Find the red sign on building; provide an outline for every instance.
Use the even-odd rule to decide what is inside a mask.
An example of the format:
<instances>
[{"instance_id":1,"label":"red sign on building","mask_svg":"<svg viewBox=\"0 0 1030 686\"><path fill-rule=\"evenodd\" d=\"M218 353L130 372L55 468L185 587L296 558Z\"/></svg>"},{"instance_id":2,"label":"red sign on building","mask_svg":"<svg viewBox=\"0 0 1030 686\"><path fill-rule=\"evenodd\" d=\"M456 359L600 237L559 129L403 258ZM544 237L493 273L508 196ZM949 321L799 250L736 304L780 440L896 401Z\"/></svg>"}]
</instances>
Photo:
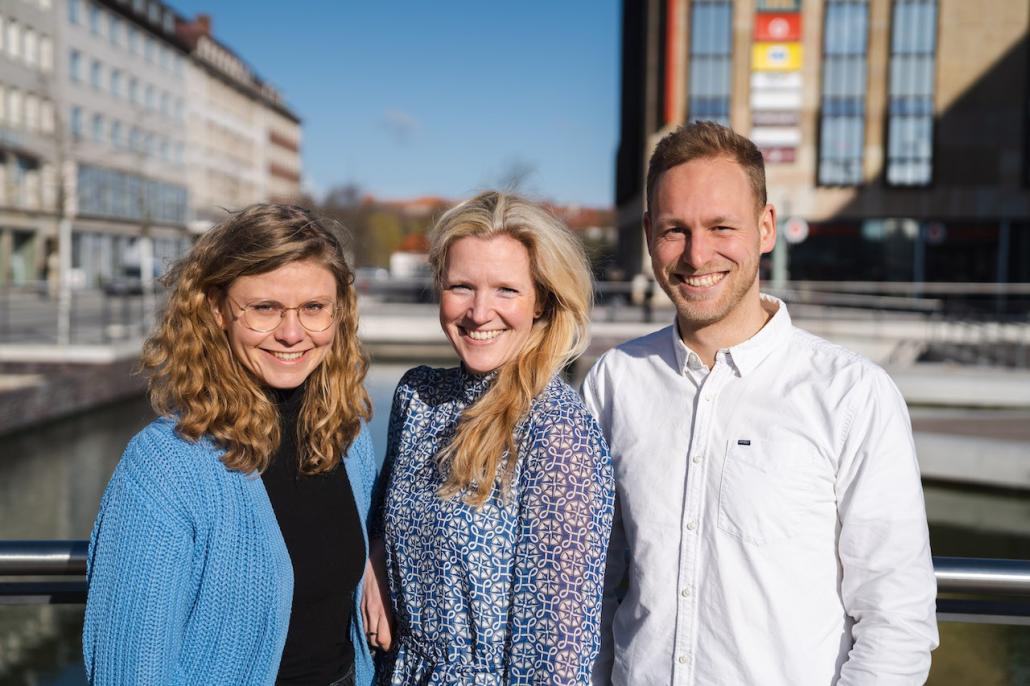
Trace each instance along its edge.
<instances>
[{"instance_id":1,"label":"red sign on building","mask_svg":"<svg viewBox=\"0 0 1030 686\"><path fill-rule=\"evenodd\" d=\"M801 13L761 13L755 15L754 40L771 42L800 41L802 30Z\"/></svg>"}]
</instances>

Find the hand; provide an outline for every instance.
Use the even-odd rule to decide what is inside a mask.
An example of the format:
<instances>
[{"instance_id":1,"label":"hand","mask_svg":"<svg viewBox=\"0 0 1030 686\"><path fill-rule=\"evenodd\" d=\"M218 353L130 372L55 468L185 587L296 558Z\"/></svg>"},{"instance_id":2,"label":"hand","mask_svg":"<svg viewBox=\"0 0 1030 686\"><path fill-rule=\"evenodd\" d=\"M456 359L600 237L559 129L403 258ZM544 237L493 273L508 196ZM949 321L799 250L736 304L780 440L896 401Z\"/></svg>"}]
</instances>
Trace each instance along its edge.
<instances>
[{"instance_id":1,"label":"hand","mask_svg":"<svg viewBox=\"0 0 1030 686\"><path fill-rule=\"evenodd\" d=\"M361 604L362 617L367 641L371 647L387 651L392 647L393 618L385 570L385 556L381 541L375 541L371 548L364 575L364 587Z\"/></svg>"}]
</instances>

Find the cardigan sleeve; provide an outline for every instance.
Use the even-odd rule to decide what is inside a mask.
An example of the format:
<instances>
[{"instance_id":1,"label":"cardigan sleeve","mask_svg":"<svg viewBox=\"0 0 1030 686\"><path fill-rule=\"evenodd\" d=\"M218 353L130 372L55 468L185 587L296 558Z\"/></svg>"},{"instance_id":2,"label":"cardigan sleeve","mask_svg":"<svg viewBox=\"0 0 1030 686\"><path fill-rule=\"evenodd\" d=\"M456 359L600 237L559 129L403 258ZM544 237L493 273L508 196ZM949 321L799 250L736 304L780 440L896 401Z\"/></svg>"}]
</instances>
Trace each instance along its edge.
<instances>
[{"instance_id":1,"label":"cardigan sleeve","mask_svg":"<svg viewBox=\"0 0 1030 686\"><path fill-rule=\"evenodd\" d=\"M609 451L593 419L585 411L549 413L530 433L524 461L520 508L520 535L516 544L511 615L509 678L512 684L588 684L599 641L599 627L606 552L612 522L614 487Z\"/></svg>"},{"instance_id":2,"label":"cardigan sleeve","mask_svg":"<svg viewBox=\"0 0 1030 686\"><path fill-rule=\"evenodd\" d=\"M104 494L91 536L87 561L88 594L84 620L83 653L87 676L90 684L169 684L175 682L184 629L192 600L191 563L193 556L193 533L189 522L165 505L161 481L148 474L140 441L134 441L128 448Z\"/></svg>"}]
</instances>

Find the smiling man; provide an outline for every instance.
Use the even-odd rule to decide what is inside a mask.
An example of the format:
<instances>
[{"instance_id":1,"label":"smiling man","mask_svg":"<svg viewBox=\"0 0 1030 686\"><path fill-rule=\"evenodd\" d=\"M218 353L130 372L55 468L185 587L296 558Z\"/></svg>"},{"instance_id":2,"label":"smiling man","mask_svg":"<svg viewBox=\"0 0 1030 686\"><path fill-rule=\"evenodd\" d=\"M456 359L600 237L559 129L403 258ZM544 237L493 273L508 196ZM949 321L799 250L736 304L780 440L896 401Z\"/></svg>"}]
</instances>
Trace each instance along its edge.
<instances>
[{"instance_id":1,"label":"smiling man","mask_svg":"<svg viewBox=\"0 0 1030 686\"><path fill-rule=\"evenodd\" d=\"M675 324L607 352L587 375L583 391L611 446L619 496L608 564L601 654L594 671L594 683L624 685L750 684L796 686L923 684L936 642L935 586L923 499L906 404L885 372L868 360L794 327L783 302L759 293L759 260L776 245L776 210L767 202L763 158L753 143L726 128L708 122L690 124L666 136L655 149L647 174L644 225L655 278L677 308Z\"/></svg>"}]
</instances>

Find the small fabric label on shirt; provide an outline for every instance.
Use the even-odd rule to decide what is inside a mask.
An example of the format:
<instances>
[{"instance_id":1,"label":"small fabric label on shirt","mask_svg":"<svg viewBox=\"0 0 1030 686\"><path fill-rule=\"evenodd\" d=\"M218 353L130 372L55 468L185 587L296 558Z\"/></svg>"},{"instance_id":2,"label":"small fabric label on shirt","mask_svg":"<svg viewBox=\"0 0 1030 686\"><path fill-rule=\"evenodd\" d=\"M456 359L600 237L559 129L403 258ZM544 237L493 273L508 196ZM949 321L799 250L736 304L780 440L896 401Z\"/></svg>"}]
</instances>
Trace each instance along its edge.
<instances>
[{"instance_id":1,"label":"small fabric label on shirt","mask_svg":"<svg viewBox=\"0 0 1030 686\"><path fill-rule=\"evenodd\" d=\"M737 445L745 446L749 446L751 443L751 441L747 439L740 439L737 441Z\"/></svg>"}]
</instances>

